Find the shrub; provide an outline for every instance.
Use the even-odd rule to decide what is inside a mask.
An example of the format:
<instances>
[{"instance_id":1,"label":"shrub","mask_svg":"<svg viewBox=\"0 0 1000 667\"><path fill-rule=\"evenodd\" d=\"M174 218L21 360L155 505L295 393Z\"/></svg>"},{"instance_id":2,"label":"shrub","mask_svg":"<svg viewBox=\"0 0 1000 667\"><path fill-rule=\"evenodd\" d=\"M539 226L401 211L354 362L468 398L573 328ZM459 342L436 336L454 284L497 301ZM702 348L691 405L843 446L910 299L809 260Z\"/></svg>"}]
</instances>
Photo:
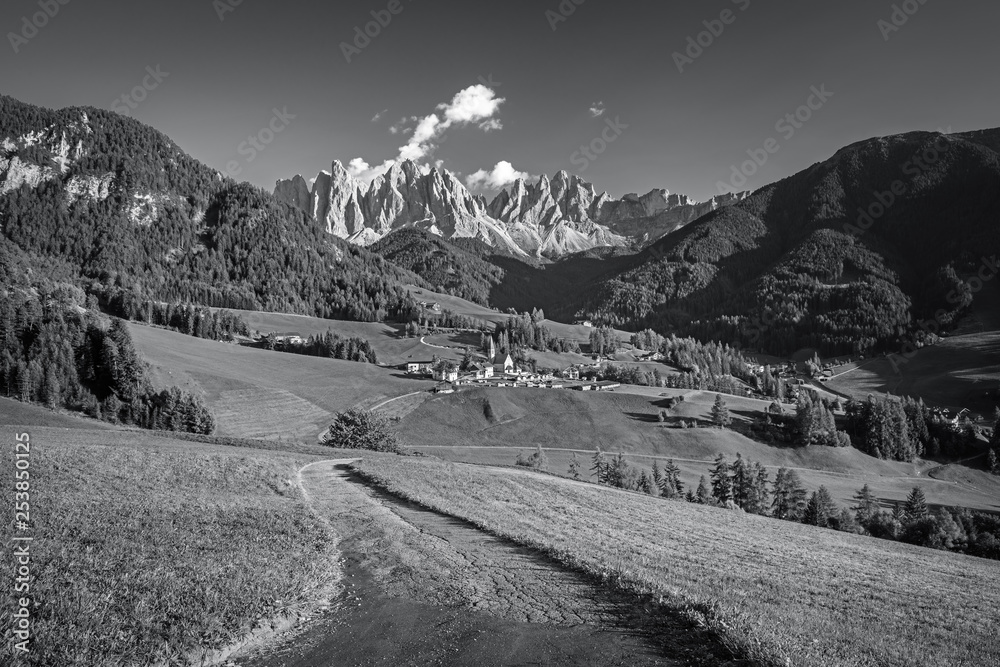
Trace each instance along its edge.
<instances>
[{"instance_id":1,"label":"shrub","mask_svg":"<svg viewBox=\"0 0 1000 667\"><path fill-rule=\"evenodd\" d=\"M338 415L324 437L323 444L331 447L345 449L361 449L374 451L399 453L398 439L389 426L389 419L380 413L352 409Z\"/></svg>"}]
</instances>

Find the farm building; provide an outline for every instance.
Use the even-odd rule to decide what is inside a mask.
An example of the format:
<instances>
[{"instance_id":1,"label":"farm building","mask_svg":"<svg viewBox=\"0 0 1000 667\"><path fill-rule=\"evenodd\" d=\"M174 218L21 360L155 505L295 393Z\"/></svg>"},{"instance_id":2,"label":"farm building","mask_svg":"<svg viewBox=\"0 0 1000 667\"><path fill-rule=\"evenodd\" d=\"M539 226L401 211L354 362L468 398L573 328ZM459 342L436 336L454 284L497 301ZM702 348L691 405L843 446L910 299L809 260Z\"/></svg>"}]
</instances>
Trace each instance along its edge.
<instances>
[{"instance_id":1,"label":"farm building","mask_svg":"<svg viewBox=\"0 0 1000 667\"><path fill-rule=\"evenodd\" d=\"M432 371L432 362L408 362L405 369L407 373L414 374L430 374Z\"/></svg>"},{"instance_id":2,"label":"farm building","mask_svg":"<svg viewBox=\"0 0 1000 667\"><path fill-rule=\"evenodd\" d=\"M440 382L456 382L458 379L458 370L442 366L433 370L433 375L434 379Z\"/></svg>"}]
</instances>

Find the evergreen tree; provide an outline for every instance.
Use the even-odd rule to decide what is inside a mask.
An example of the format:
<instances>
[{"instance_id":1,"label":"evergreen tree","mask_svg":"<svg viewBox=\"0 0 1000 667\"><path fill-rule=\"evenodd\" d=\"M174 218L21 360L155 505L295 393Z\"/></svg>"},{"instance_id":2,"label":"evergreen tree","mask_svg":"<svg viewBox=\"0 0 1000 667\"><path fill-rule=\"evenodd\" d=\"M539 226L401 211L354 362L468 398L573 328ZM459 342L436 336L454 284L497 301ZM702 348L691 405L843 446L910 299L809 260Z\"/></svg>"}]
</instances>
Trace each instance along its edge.
<instances>
[{"instance_id":1,"label":"evergreen tree","mask_svg":"<svg viewBox=\"0 0 1000 667\"><path fill-rule=\"evenodd\" d=\"M801 521L807 505L807 491L802 485L796 471L782 468L777 471L774 483L772 505L774 518L792 521Z\"/></svg>"},{"instance_id":2,"label":"evergreen tree","mask_svg":"<svg viewBox=\"0 0 1000 667\"><path fill-rule=\"evenodd\" d=\"M644 469L640 474L637 490L643 493L653 495L653 486L648 473Z\"/></svg>"},{"instance_id":3,"label":"evergreen tree","mask_svg":"<svg viewBox=\"0 0 1000 667\"><path fill-rule=\"evenodd\" d=\"M593 472L596 478L596 482L599 484L607 484L607 471L608 465L604 454L599 446L592 457L592 463L591 472Z\"/></svg>"},{"instance_id":4,"label":"evergreen tree","mask_svg":"<svg viewBox=\"0 0 1000 667\"><path fill-rule=\"evenodd\" d=\"M743 459L741 454L737 453L736 459L730 466L730 470L731 474L730 478L731 490L733 501L741 508L745 510L749 500L753 494L753 490L754 480L748 465Z\"/></svg>"},{"instance_id":5,"label":"evergreen tree","mask_svg":"<svg viewBox=\"0 0 1000 667\"><path fill-rule=\"evenodd\" d=\"M471 348L465 347L462 360L459 369L464 372L468 371L473 367L474 361L473 354Z\"/></svg>"},{"instance_id":6,"label":"evergreen tree","mask_svg":"<svg viewBox=\"0 0 1000 667\"><path fill-rule=\"evenodd\" d=\"M877 499L866 483L864 486L854 497L857 503L854 507L856 522L865 527L869 523L880 510Z\"/></svg>"},{"instance_id":7,"label":"evergreen tree","mask_svg":"<svg viewBox=\"0 0 1000 667\"><path fill-rule=\"evenodd\" d=\"M988 456L988 464L990 472L995 475L1000 475L1000 456L998 456L996 449L990 449Z\"/></svg>"},{"instance_id":8,"label":"evergreen tree","mask_svg":"<svg viewBox=\"0 0 1000 667\"><path fill-rule=\"evenodd\" d=\"M839 515L839 510L833 500L825 486L821 486L818 491L813 493L807 505L803 521L807 524L822 527L830 527L832 519Z\"/></svg>"},{"instance_id":9,"label":"evergreen tree","mask_svg":"<svg viewBox=\"0 0 1000 667\"><path fill-rule=\"evenodd\" d=\"M717 394L711 413L712 424L721 429L730 426L732 419L729 410L721 394Z\"/></svg>"},{"instance_id":10,"label":"evergreen tree","mask_svg":"<svg viewBox=\"0 0 1000 667\"><path fill-rule=\"evenodd\" d=\"M699 484L695 493L696 502L699 504L710 504L711 499L711 495L706 477L702 475L699 480Z\"/></svg>"},{"instance_id":11,"label":"evergreen tree","mask_svg":"<svg viewBox=\"0 0 1000 667\"><path fill-rule=\"evenodd\" d=\"M712 497L720 504L724 504L733 499L732 483L729 475L730 467L724 455L719 454L715 462L715 467L710 472L712 484Z\"/></svg>"},{"instance_id":12,"label":"evergreen tree","mask_svg":"<svg viewBox=\"0 0 1000 667\"><path fill-rule=\"evenodd\" d=\"M904 507L904 512L907 520L912 521L925 518L929 513L924 493L919 487L915 487L911 492L908 497Z\"/></svg>"},{"instance_id":13,"label":"evergreen tree","mask_svg":"<svg viewBox=\"0 0 1000 667\"><path fill-rule=\"evenodd\" d=\"M654 486L658 489L660 489L662 485L662 473L658 461L654 460L652 467L652 482Z\"/></svg>"}]
</instances>

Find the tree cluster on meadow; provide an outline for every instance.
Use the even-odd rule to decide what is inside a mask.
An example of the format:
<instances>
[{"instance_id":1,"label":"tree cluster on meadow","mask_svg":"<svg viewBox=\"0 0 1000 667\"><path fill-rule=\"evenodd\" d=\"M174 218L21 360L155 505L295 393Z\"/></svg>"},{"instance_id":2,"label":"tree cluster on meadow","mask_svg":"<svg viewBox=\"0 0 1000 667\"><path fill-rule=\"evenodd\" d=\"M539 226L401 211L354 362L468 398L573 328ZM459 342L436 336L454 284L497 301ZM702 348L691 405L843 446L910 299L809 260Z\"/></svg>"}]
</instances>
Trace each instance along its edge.
<instances>
[{"instance_id":1,"label":"tree cluster on meadow","mask_svg":"<svg viewBox=\"0 0 1000 667\"><path fill-rule=\"evenodd\" d=\"M575 341L554 336L546 326L541 323L544 318L544 313L536 309L533 314L526 313L508 318L506 322L497 323L495 334L496 348L499 354L513 354L516 350L525 348L543 352L548 351L559 353L580 353L579 344Z\"/></svg>"},{"instance_id":2,"label":"tree cluster on meadow","mask_svg":"<svg viewBox=\"0 0 1000 667\"><path fill-rule=\"evenodd\" d=\"M966 455L976 450L977 436L975 426L967 417L963 417L957 424L926 406L923 401L905 397L900 399L892 396L877 397L870 394L866 401L850 401L846 406L847 430L857 448L873 456L883 459L909 461L923 455L952 457Z\"/></svg>"},{"instance_id":3,"label":"tree cluster on meadow","mask_svg":"<svg viewBox=\"0 0 1000 667\"><path fill-rule=\"evenodd\" d=\"M272 335L265 337L262 344L265 349L301 355L334 359L373 364L378 364L377 354L368 341L358 337L351 337L343 338L329 329L325 334L310 336L302 342L296 342L288 340L278 340Z\"/></svg>"}]
</instances>

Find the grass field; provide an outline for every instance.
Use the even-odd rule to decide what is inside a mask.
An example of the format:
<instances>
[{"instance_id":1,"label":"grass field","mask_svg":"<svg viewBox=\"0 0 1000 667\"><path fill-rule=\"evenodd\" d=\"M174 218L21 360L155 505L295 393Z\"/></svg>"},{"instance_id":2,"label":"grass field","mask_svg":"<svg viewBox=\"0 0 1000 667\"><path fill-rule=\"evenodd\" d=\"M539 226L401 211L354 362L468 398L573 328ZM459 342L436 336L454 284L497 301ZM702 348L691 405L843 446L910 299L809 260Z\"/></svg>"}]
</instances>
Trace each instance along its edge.
<instances>
[{"instance_id":1,"label":"grass field","mask_svg":"<svg viewBox=\"0 0 1000 667\"><path fill-rule=\"evenodd\" d=\"M72 429L84 429L107 430L114 428L104 423L78 415L50 410L46 408L32 404L26 404L9 398L0 398L0 427L22 425L43 426Z\"/></svg>"},{"instance_id":2,"label":"grass field","mask_svg":"<svg viewBox=\"0 0 1000 667\"><path fill-rule=\"evenodd\" d=\"M769 664L840 666L953 665L993 667L1000 665L1000 592L995 583L1000 574L1000 563L782 522L737 512L661 500L513 471L503 472L428 460L363 460L357 467L361 473L395 493L442 512L465 519L493 533L542 550L573 566L627 588L660 597L664 604L706 622L738 648Z\"/></svg>"},{"instance_id":3,"label":"grass field","mask_svg":"<svg viewBox=\"0 0 1000 667\"><path fill-rule=\"evenodd\" d=\"M396 365L412 361L429 361L434 354L447 359L461 359L462 353L456 350L440 350L421 343L420 338L406 338L403 326L380 323L366 323L338 320L329 320L311 317L254 311L232 311L241 315L251 328L262 333L293 334L305 337L324 334L329 330L343 337L357 337L368 341L376 352L380 364ZM440 343L447 346L453 343Z\"/></svg>"},{"instance_id":4,"label":"grass field","mask_svg":"<svg viewBox=\"0 0 1000 667\"><path fill-rule=\"evenodd\" d=\"M434 383L407 378L398 371L371 365L246 348L187 336L174 332L138 325L129 325L137 348L152 368L154 382L159 386L176 385L203 397L215 416L219 435L280 439L315 443L318 435L328 427L335 413L353 407L371 407L388 399L431 388Z\"/></svg>"},{"instance_id":5,"label":"grass field","mask_svg":"<svg viewBox=\"0 0 1000 667\"><path fill-rule=\"evenodd\" d=\"M304 610L317 598L327 599L339 578L335 536L311 514L295 481L298 468L316 457L255 449L226 447L176 440L140 432L84 430L32 427L30 458L31 542L33 665L107 667L164 664L201 664L193 651L217 650L249 634L261 621ZM6 531L11 527L13 503L5 503L1 514ZM3 454L4 468L12 468L14 446L8 443ZM11 550L4 550L4 570L13 571ZM13 443L15 430L4 426L4 442Z\"/></svg>"},{"instance_id":6,"label":"grass field","mask_svg":"<svg viewBox=\"0 0 1000 667\"><path fill-rule=\"evenodd\" d=\"M831 388L862 399L869 393L889 393L921 397L930 405L949 408L956 412L965 408L990 420L999 399L985 397L986 392L1000 389L1000 283L990 280L975 298L972 312L961 321L951 335L935 345L918 350L910 355L895 359L895 366L886 358L875 358L864 363L861 368L830 381Z\"/></svg>"},{"instance_id":7,"label":"grass field","mask_svg":"<svg viewBox=\"0 0 1000 667\"><path fill-rule=\"evenodd\" d=\"M687 485L696 486L701 475L706 475L713 459L722 452L732 460L737 453L770 467L772 476L778 467L797 468L804 484L813 490L824 484L839 503L849 505L855 492L867 483L885 503L903 500L915 486L923 489L930 503L1000 511L1000 478L987 475L956 479L936 479L927 473L938 466L931 462L901 463L876 460L855 449L819 447L799 448L768 446L729 430L667 428L656 421L662 403L659 393L685 393L686 400L669 413L688 419L706 419L715 397L712 393L645 390L645 394L589 393L560 390L520 389L476 389L427 399L403 416L397 429L404 444L449 460L500 465L513 465L520 448L544 447L550 455L549 470L565 475L572 452L555 450L581 450L579 456L589 464L589 453L599 447L607 452L627 452L635 465L651 466L654 459L674 458ZM766 402L726 397L732 412L745 416L766 407ZM487 418L487 403L494 417ZM970 469L955 465L957 471Z\"/></svg>"},{"instance_id":8,"label":"grass field","mask_svg":"<svg viewBox=\"0 0 1000 667\"><path fill-rule=\"evenodd\" d=\"M505 322L511 315L498 312L454 296L438 293L412 286L407 287L418 300L439 303L443 309L492 323ZM580 325L566 324L544 319L543 323L555 336L589 344L591 328ZM630 341L631 333L621 330L617 330L619 336L625 342Z\"/></svg>"},{"instance_id":9,"label":"grass field","mask_svg":"<svg viewBox=\"0 0 1000 667\"><path fill-rule=\"evenodd\" d=\"M888 393L921 397L930 405L948 408L956 412L964 408L990 419L997 404L997 399L985 397L986 391L1000 389L1000 332L992 331L950 337L935 345L919 350L905 364L897 361L898 371L888 358L873 359L863 364L860 368L829 381L830 388L862 399L869 394Z\"/></svg>"}]
</instances>

